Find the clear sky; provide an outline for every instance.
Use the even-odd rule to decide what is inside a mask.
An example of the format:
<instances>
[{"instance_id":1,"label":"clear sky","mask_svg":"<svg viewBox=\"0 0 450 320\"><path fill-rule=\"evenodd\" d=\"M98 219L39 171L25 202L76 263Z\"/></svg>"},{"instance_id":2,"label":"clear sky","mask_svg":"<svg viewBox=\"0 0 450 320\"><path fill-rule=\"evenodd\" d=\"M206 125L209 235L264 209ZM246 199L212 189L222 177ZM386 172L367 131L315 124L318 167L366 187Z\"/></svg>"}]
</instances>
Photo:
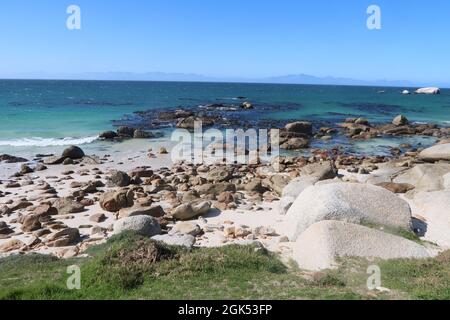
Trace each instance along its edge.
<instances>
[{"instance_id":1,"label":"clear sky","mask_svg":"<svg viewBox=\"0 0 450 320\"><path fill-rule=\"evenodd\" d=\"M192 0L2 0L0 6L0 76L41 71L52 73L108 72L112 71L193 73L214 76L260 77L302 73L320 76L350 77L360 79L381 79L450 82L450 0ZM66 8L72 4L80 5L82 30L69 31L66 27ZM366 27L367 7L372 4L380 5L382 12L382 30L370 30Z\"/></svg>"}]
</instances>

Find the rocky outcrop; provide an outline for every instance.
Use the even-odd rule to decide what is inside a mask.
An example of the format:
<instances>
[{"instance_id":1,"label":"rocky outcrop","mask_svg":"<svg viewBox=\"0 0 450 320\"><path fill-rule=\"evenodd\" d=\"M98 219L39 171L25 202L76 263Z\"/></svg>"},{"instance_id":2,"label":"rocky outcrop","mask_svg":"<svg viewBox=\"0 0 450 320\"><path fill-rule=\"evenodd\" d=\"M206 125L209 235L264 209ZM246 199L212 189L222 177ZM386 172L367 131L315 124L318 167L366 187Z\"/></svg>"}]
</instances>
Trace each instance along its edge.
<instances>
[{"instance_id":1,"label":"rocky outcrop","mask_svg":"<svg viewBox=\"0 0 450 320\"><path fill-rule=\"evenodd\" d=\"M425 247L409 240L380 231L357 225L340 221L321 221L311 226L299 237L294 246L293 255L294 259L298 264L300 268L308 270L318 270L331 269L338 266L338 259L347 257L376 258L385 260L389 259L406 258L428 258L431 256Z\"/></svg>"}]
</instances>

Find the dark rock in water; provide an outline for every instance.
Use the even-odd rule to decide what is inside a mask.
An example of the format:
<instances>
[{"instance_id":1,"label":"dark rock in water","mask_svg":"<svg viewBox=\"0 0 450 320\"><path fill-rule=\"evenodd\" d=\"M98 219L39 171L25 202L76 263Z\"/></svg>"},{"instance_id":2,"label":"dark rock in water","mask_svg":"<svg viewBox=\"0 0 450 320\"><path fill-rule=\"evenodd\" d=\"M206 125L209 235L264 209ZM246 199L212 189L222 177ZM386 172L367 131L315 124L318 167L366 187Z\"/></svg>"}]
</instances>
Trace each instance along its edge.
<instances>
[{"instance_id":1,"label":"dark rock in water","mask_svg":"<svg viewBox=\"0 0 450 320\"><path fill-rule=\"evenodd\" d=\"M214 125L214 119L207 117L199 117L197 118L192 116L187 118L181 119L177 122L176 127L179 128L183 129L194 130L196 121L201 123L203 127L208 127Z\"/></svg>"},{"instance_id":2,"label":"dark rock in water","mask_svg":"<svg viewBox=\"0 0 450 320\"><path fill-rule=\"evenodd\" d=\"M395 118L394 119L392 123L397 126L403 126L409 124L409 123L408 119L404 116L402 115L400 115Z\"/></svg>"},{"instance_id":3,"label":"dark rock in water","mask_svg":"<svg viewBox=\"0 0 450 320\"><path fill-rule=\"evenodd\" d=\"M171 121L183 118L187 118L192 116L195 114L191 111L181 110L177 110L173 111L159 112L158 118L163 121Z\"/></svg>"},{"instance_id":4,"label":"dark rock in water","mask_svg":"<svg viewBox=\"0 0 450 320\"><path fill-rule=\"evenodd\" d=\"M287 124L285 128L287 132L299 133L309 135L307 136L311 136L313 132L312 125L310 122L302 121L298 121L300 122L296 122Z\"/></svg>"},{"instance_id":5,"label":"dark rock in water","mask_svg":"<svg viewBox=\"0 0 450 320\"><path fill-rule=\"evenodd\" d=\"M247 110L254 109L254 106L249 102L245 102L241 104L241 108L242 108Z\"/></svg>"},{"instance_id":6,"label":"dark rock in water","mask_svg":"<svg viewBox=\"0 0 450 320\"><path fill-rule=\"evenodd\" d=\"M123 137L127 137L131 138L135 135L134 134L135 129L132 128L127 126L122 126L118 128L117 131L118 136Z\"/></svg>"},{"instance_id":7,"label":"dark rock in water","mask_svg":"<svg viewBox=\"0 0 450 320\"><path fill-rule=\"evenodd\" d=\"M358 125L361 125L370 126L370 124L368 120L364 118L359 118L357 119L356 119L354 123Z\"/></svg>"},{"instance_id":8,"label":"dark rock in water","mask_svg":"<svg viewBox=\"0 0 450 320\"><path fill-rule=\"evenodd\" d=\"M113 131L106 131L102 133L99 136L100 139L112 140L117 137L117 133Z\"/></svg>"},{"instance_id":9,"label":"dark rock in water","mask_svg":"<svg viewBox=\"0 0 450 320\"><path fill-rule=\"evenodd\" d=\"M24 158L14 156L6 154L2 154L1 156L0 154L0 162L11 163L15 163L28 162L28 160Z\"/></svg>"},{"instance_id":10,"label":"dark rock in water","mask_svg":"<svg viewBox=\"0 0 450 320\"><path fill-rule=\"evenodd\" d=\"M73 160L82 159L85 155L85 154L82 149L76 146L70 146L63 151L62 156L64 158L69 158Z\"/></svg>"},{"instance_id":11,"label":"dark rock in water","mask_svg":"<svg viewBox=\"0 0 450 320\"><path fill-rule=\"evenodd\" d=\"M308 148L310 143L308 139L302 138L291 138L279 146L283 149L290 150L298 150Z\"/></svg>"}]
</instances>

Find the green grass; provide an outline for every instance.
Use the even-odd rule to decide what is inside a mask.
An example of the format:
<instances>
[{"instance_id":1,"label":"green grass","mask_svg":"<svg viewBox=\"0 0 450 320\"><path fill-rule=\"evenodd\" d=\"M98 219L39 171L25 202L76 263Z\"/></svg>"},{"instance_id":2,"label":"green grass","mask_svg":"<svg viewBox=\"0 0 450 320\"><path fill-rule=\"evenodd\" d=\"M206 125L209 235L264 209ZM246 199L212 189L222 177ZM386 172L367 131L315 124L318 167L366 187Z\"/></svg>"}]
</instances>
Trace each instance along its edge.
<instances>
[{"instance_id":1,"label":"green grass","mask_svg":"<svg viewBox=\"0 0 450 320\"><path fill-rule=\"evenodd\" d=\"M306 273L292 266L287 267L274 255L254 246L229 246L221 248L203 248L190 251L179 248L163 246L143 237L128 233L112 238L105 244L92 248L88 251L90 258L63 260L41 255L17 256L0 259L0 299L222 299L379 299L399 298L440 299L450 298L449 290L450 286L450 254L424 261L402 260L378 263L382 270L383 286L393 290L389 295L369 292L366 287L368 261L346 258L341 269L319 273ZM81 290L68 290L65 283L70 275L65 272L70 265L79 265L81 270Z\"/></svg>"},{"instance_id":2,"label":"green grass","mask_svg":"<svg viewBox=\"0 0 450 320\"><path fill-rule=\"evenodd\" d=\"M396 228L394 227L381 225L365 221L360 224L362 225L369 228L374 229L381 231L404 238L408 240L410 240L419 244L423 244L428 243L422 240L421 240L419 236L413 232L402 228Z\"/></svg>"}]
</instances>

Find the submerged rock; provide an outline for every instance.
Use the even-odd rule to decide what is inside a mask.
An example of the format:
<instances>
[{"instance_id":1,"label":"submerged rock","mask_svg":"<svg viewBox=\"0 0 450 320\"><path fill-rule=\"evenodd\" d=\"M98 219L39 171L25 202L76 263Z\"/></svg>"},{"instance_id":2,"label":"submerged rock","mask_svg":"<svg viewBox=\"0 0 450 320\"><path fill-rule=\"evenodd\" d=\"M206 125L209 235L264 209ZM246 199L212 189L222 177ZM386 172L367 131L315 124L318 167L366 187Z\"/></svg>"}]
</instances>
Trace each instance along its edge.
<instances>
[{"instance_id":1,"label":"submerged rock","mask_svg":"<svg viewBox=\"0 0 450 320\"><path fill-rule=\"evenodd\" d=\"M298 133L303 134L310 136L312 136L313 130L312 125L310 122L302 121L297 121L299 122L290 123L285 126L285 130L288 132Z\"/></svg>"},{"instance_id":2,"label":"submerged rock","mask_svg":"<svg viewBox=\"0 0 450 320\"><path fill-rule=\"evenodd\" d=\"M115 139L118 135L116 132L112 131L104 131L106 132L102 132L99 136L100 139L111 140Z\"/></svg>"}]
</instances>

